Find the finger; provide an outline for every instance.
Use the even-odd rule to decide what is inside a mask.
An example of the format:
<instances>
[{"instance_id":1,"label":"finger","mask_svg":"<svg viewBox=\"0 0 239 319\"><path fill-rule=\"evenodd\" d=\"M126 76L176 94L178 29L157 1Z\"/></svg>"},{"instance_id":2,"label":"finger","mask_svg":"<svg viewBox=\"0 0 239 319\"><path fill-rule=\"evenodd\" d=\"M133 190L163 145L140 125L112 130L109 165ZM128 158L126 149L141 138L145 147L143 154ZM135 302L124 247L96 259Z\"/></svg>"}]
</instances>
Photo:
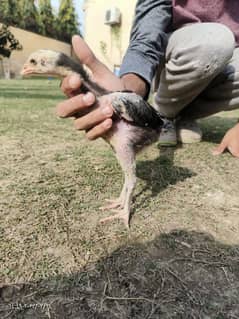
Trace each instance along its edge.
<instances>
[{"instance_id":1,"label":"finger","mask_svg":"<svg viewBox=\"0 0 239 319\"><path fill-rule=\"evenodd\" d=\"M63 79L61 84L61 88L64 94L70 97L71 96L78 91L82 83L80 77L78 75L74 74L73 74L69 76L68 76Z\"/></svg>"},{"instance_id":2,"label":"finger","mask_svg":"<svg viewBox=\"0 0 239 319\"><path fill-rule=\"evenodd\" d=\"M235 149L232 147L228 147L229 152L235 157L239 158L239 149Z\"/></svg>"},{"instance_id":3,"label":"finger","mask_svg":"<svg viewBox=\"0 0 239 319\"><path fill-rule=\"evenodd\" d=\"M112 126L113 122L112 123L112 119L107 119L101 123L100 124L95 126L94 128L87 132L86 137L90 140L94 140L99 137L103 136Z\"/></svg>"},{"instance_id":4,"label":"finger","mask_svg":"<svg viewBox=\"0 0 239 319\"><path fill-rule=\"evenodd\" d=\"M74 51L82 63L90 67L90 68L92 67L99 62L93 52L83 39L78 35L74 35L72 38L72 43Z\"/></svg>"},{"instance_id":5,"label":"finger","mask_svg":"<svg viewBox=\"0 0 239 319\"><path fill-rule=\"evenodd\" d=\"M220 145L213 150L212 154L215 155L219 155L223 153L227 147L227 145L223 140Z\"/></svg>"},{"instance_id":6,"label":"finger","mask_svg":"<svg viewBox=\"0 0 239 319\"><path fill-rule=\"evenodd\" d=\"M122 90L124 89L124 85L121 79L117 78L114 73L112 73L110 69L96 58L96 57L92 51L86 43L80 36L76 35L72 37L72 43L74 51L78 57L81 62L82 63L88 67L88 68L92 73L94 80L95 81L105 88L111 90L117 90L121 89Z\"/></svg>"},{"instance_id":7,"label":"finger","mask_svg":"<svg viewBox=\"0 0 239 319\"><path fill-rule=\"evenodd\" d=\"M103 74L106 72L110 72L108 68L102 63L98 60L93 52L84 40L78 35L74 35L72 38L72 43L74 51L81 62L82 63L89 67L92 72L95 73L99 74Z\"/></svg>"},{"instance_id":8,"label":"finger","mask_svg":"<svg viewBox=\"0 0 239 319\"><path fill-rule=\"evenodd\" d=\"M96 125L102 122L113 115L113 110L111 106L105 106L103 107L99 107L94 110L86 115L79 118L75 120L75 128L79 130L87 130L92 128Z\"/></svg>"},{"instance_id":9,"label":"finger","mask_svg":"<svg viewBox=\"0 0 239 319\"><path fill-rule=\"evenodd\" d=\"M57 116L64 118L67 117L74 115L74 114L85 110L94 104L95 100L95 96L91 93L89 92L86 94L81 94L64 101L59 103L57 106L56 111Z\"/></svg>"}]
</instances>

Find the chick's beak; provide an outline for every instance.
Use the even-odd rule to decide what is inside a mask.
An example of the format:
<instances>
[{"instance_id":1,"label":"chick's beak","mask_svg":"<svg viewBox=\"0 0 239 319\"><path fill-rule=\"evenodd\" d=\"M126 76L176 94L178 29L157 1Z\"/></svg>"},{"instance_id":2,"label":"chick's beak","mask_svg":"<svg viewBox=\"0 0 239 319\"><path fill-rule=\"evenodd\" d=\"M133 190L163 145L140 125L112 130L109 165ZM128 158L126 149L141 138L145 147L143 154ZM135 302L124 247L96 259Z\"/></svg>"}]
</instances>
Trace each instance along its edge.
<instances>
[{"instance_id":1,"label":"chick's beak","mask_svg":"<svg viewBox=\"0 0 239 319\"><path fill-rule=\"evenodd\" d=\"M33 74L35 70L27 63L25 63L20 73L23 77L24 76L28 75Z\"/></svg>"}]
</instances>

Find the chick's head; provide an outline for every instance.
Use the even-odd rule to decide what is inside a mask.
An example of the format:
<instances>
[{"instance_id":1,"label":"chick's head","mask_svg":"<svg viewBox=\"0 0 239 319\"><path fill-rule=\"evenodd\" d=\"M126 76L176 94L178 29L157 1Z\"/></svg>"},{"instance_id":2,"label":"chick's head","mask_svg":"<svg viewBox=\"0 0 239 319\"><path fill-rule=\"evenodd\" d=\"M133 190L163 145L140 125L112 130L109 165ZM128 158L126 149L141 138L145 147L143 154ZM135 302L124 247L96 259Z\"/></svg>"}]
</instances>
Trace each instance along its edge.
<instances>
[{"instance_id":1,"label":"chick's head","mask_svg":"<svg viewBox=\"0 0 239 319\"><path fill-rule=\"evenodd\" d=\"M25 76L38 75L47 75L56 76L60 75L57 68L58 68L58 62L60 55L60 53L55 51L49 50L38 50L30 55L23 67L21 73L21 75Z\"/></svg>"}]
</instances>

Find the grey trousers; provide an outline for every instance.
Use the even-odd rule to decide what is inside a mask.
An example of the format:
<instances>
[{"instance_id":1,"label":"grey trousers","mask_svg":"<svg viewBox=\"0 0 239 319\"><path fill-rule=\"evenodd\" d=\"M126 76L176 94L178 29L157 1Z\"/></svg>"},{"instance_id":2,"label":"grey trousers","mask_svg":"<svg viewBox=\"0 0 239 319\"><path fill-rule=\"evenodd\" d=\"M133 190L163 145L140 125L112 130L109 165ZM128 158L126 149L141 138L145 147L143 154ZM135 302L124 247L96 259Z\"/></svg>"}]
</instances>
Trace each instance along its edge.
<instances>
[{"instance_id":1,"label":"grey trousers","mask_svg":"<svg viewBox=\"0 0 239 319\"><path fill-rule=\"evenodd\" d=\"M233 34L226 26L216 23L196 23L184 27L172 33L167 46L164 66L160 74L159 83L155 97L154 105L158 110L161 115L170 118L180 117L190 119L202 118L221 111L227 111L239 108L239 48L235 48L235 40Z\"/></svg>"}]
</instances>

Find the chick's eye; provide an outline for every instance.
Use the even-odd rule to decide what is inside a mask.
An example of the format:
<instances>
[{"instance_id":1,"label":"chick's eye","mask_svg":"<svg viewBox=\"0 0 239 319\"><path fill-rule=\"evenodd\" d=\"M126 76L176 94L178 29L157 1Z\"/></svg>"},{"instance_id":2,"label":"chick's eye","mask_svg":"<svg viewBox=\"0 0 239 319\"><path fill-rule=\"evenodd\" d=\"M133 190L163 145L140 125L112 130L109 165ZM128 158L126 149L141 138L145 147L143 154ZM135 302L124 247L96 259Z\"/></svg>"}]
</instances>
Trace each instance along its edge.
<instances>
[{"instance_id":1,"label":"chick's eye","mask_svg":"<svg viewBox=\"0 0 239 319\"><path fill-rule=\"evenodd\" d=\"M46 62L43 58L41 61L41 65L44 66L46 65Z\"/></svg>"},{"instance_id":2,"label":"chick's eye","mask_svg":"<svg viewBox=\"0 0 239 319\"><path fill-rule=\"evenodd\" d=\"M30 62L31 64L36 65L37 65L37 61L35 59L31 59Z\"/></svg>"}]
</instances>

